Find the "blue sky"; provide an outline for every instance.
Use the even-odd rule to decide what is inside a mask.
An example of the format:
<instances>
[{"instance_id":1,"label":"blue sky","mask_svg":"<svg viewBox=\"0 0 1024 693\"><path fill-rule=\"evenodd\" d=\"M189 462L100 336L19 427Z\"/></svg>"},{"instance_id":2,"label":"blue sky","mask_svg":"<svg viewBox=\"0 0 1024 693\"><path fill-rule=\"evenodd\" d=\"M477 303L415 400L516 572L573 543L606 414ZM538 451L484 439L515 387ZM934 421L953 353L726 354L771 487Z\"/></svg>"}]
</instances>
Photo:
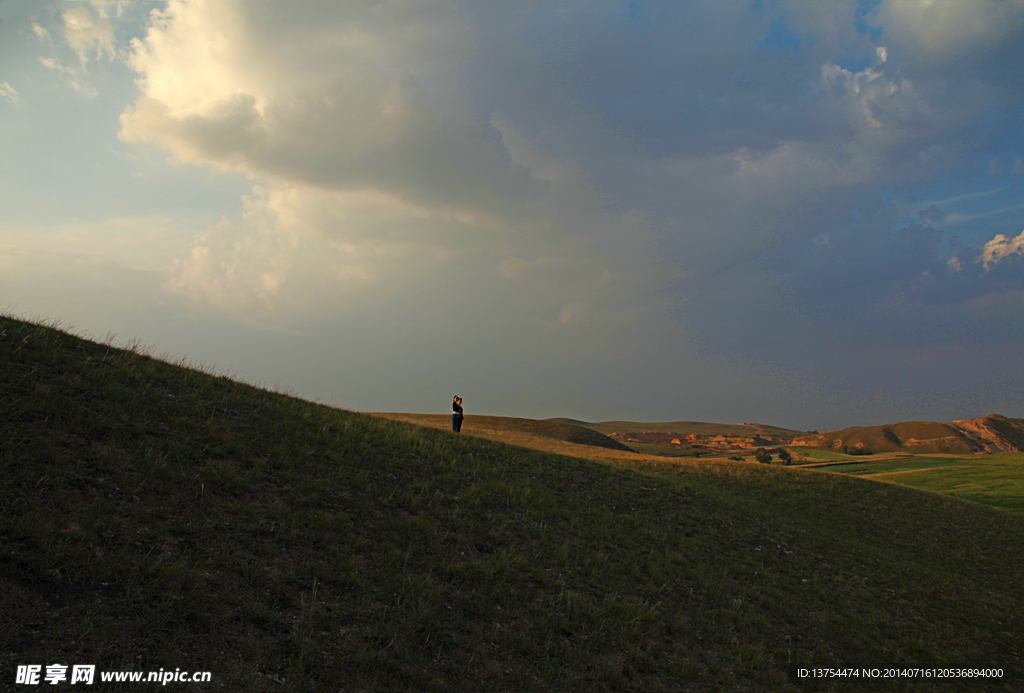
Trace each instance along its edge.
<instances>
[{"instance_id":1,"label":"blue sky","mask_svg":"<svg viewBox=\"0 0 1024 693\"><path fill-rule=\"evenodd\" d=\"M1024 418L1024 2L1013 0L789 0L746 2L325 2L313 0L0 1L0 307L17 315L54 319L96 338L139 339L160 354L183 356L250 381L359 411L445 412L453 392L465 397L466 412L543 418L750 421L817 430L915 419L950 420L997 413Z\"/></svg>"}]
</instances>

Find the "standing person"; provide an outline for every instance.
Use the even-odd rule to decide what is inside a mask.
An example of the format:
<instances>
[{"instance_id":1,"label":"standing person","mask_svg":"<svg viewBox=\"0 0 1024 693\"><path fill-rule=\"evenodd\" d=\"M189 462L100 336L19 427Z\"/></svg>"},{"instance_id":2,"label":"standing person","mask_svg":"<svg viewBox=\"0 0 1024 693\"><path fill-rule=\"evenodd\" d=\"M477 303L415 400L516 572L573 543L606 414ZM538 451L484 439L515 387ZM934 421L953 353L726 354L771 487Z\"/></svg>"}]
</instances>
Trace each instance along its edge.
<instances>
[{"instance_id":1,"label":"standing person","mask_svg":"<svg viewBox=\"0 0 1024 693\"><path fill-rule=\"evenodd\" d=\"M452 427L453 432L459 433L461 430L462 421L464 417L462 405L462 399L456 395L453 399L453 404Z\"/></svg>"}]
</instances>

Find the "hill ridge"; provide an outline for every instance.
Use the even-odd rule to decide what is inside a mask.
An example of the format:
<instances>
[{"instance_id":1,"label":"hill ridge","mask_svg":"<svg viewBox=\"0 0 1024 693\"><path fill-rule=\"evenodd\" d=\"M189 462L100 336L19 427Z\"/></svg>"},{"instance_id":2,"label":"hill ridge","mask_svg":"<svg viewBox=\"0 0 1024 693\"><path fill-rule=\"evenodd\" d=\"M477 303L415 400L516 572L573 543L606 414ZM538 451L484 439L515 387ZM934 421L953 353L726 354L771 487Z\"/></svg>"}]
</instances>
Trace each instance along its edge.
<instances>
[{"instance_id":1,"label":"hill ridge","mask_svg":"<svg viewBox=\"0 0 1024 693\"><path fill-rule=\"evenodd\" d=\"M974 454L1008 452L1024 452L1024 419L1014 419L997 414L991 414L980 418L955 420L951 422L910 421L872 426L852 427L794 439L792 445L816 448L826 448L864 453L890 452Z\"/></svg>"},{"instance_id":2,"label":"hill ridge","mask_svg":"<svg viewBox=\"0 0 1024 693\"><path fill-rule=\"evenodd\" d=\"M590 429L619 440L637 438L641 440L680 436L722 436L736 440L745 439L771 438L771 444L850 451L863 454L867 452L950 453L970 454L1024 452L1024 419L1016 419L993 413L982 417L942 422L916 420L869 426L856 426L819 433L810 433L774 426L750 423L734 424L688 421L660 422L615 421L589 422L567 418L552 418L545 421L572 425Z\"/></svg>"},{"instance_id":3,"label":"hill ridge","mask_svg":"<svg viewBox=\"0 0 1024 693\"><path fill-rule=\"evenodd\" d=\"M563 417L548 419L546 421L567 423L592 429L605 434L629 432L647 432L670 433L681 435L693 434L706 435L723 435L733 437L751 437L761 434L767 434L774 437L803 435L804 432L770 425L745 423L741 424L727 424L711 422L689 421L645 422L622 420L614 420L598 422L587 422Z\"/></svg>"}]
</instances>

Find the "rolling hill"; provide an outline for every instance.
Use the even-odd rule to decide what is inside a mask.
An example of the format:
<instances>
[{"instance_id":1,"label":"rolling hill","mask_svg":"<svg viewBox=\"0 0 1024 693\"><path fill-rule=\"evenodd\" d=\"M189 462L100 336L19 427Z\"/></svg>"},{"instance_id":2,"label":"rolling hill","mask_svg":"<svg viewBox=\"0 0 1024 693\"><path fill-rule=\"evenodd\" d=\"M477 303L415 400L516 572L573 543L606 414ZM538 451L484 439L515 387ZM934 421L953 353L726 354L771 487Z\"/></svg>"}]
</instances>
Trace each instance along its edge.
<instances>
[{"instance_id":1,"label":"rolling hill","mask_svg":"<svg viewBox=\"0 0 1024 693\"><path fill-rule=\"evenodd\" d=\"M931 454L940 453L967 454L1005 452L1024 452L1024 419L1013 419L996 414L980 418L954 421L950 423L915 421L868 427L851 427L814 436L805 436L794 440L794 445L842 450L857 453L897 452Z\"/></svg>"},{"instance_id":2,"label":"rolling hill","mask_svg":"<svg viewBox=\"0 0 1024 693\"><path fill-rule=\"evenodd\" d=\"M706 436L751 437L759 436L774 437L789 437L805 435L804 432L774 426L758 424L728 424L688 421L661 422L613 421L593 423L567 418L546 419L552 422L570 424L575 426L588 428L606 434L617 432L656 432L680 434L694 434Z\"/></svg>"},{"instance_id":3,"label":"rolling hill","mask_svg":"<svg viewBox=\"0 0 1024 693\"><path fill-rule=\"evenodd\" d=\"M310 403L128 349L95 343L51 327L0 317L0 682L13 690L17 666L96 664L95 691L130 691L140 687L101 681L103 672L206 671L211 683L166 685L175 691L725 691L1014 690L1024 650L1023 519L932 493L825 472L743 463L652 460L592 445L563 444L615 456L609 464L556 455ZM1000 676L900 681L861 678L801 679L799 668L991 666Z\"/></svg>"}]
</instances>

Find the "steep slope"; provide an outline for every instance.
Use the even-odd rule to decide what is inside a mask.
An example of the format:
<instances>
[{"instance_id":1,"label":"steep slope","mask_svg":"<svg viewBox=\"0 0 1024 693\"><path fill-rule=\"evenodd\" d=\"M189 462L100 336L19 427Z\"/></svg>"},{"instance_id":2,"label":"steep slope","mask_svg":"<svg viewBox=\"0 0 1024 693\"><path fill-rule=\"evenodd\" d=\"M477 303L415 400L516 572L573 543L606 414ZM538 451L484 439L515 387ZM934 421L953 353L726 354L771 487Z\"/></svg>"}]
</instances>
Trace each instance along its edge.
<instances>
[{"instance_id":1,"label":"steep slope","mask_svg":"<svg viewBox=\"0 0 1024 693\"><path fill-rule=\"evenodd\" d=\"M1013 419L995 414L978 419L960 420L953 421L951 425L960 431L978 451L991 452L1019 452L1024 451L1024 419Z\"/></svg>"}]
</instances>

